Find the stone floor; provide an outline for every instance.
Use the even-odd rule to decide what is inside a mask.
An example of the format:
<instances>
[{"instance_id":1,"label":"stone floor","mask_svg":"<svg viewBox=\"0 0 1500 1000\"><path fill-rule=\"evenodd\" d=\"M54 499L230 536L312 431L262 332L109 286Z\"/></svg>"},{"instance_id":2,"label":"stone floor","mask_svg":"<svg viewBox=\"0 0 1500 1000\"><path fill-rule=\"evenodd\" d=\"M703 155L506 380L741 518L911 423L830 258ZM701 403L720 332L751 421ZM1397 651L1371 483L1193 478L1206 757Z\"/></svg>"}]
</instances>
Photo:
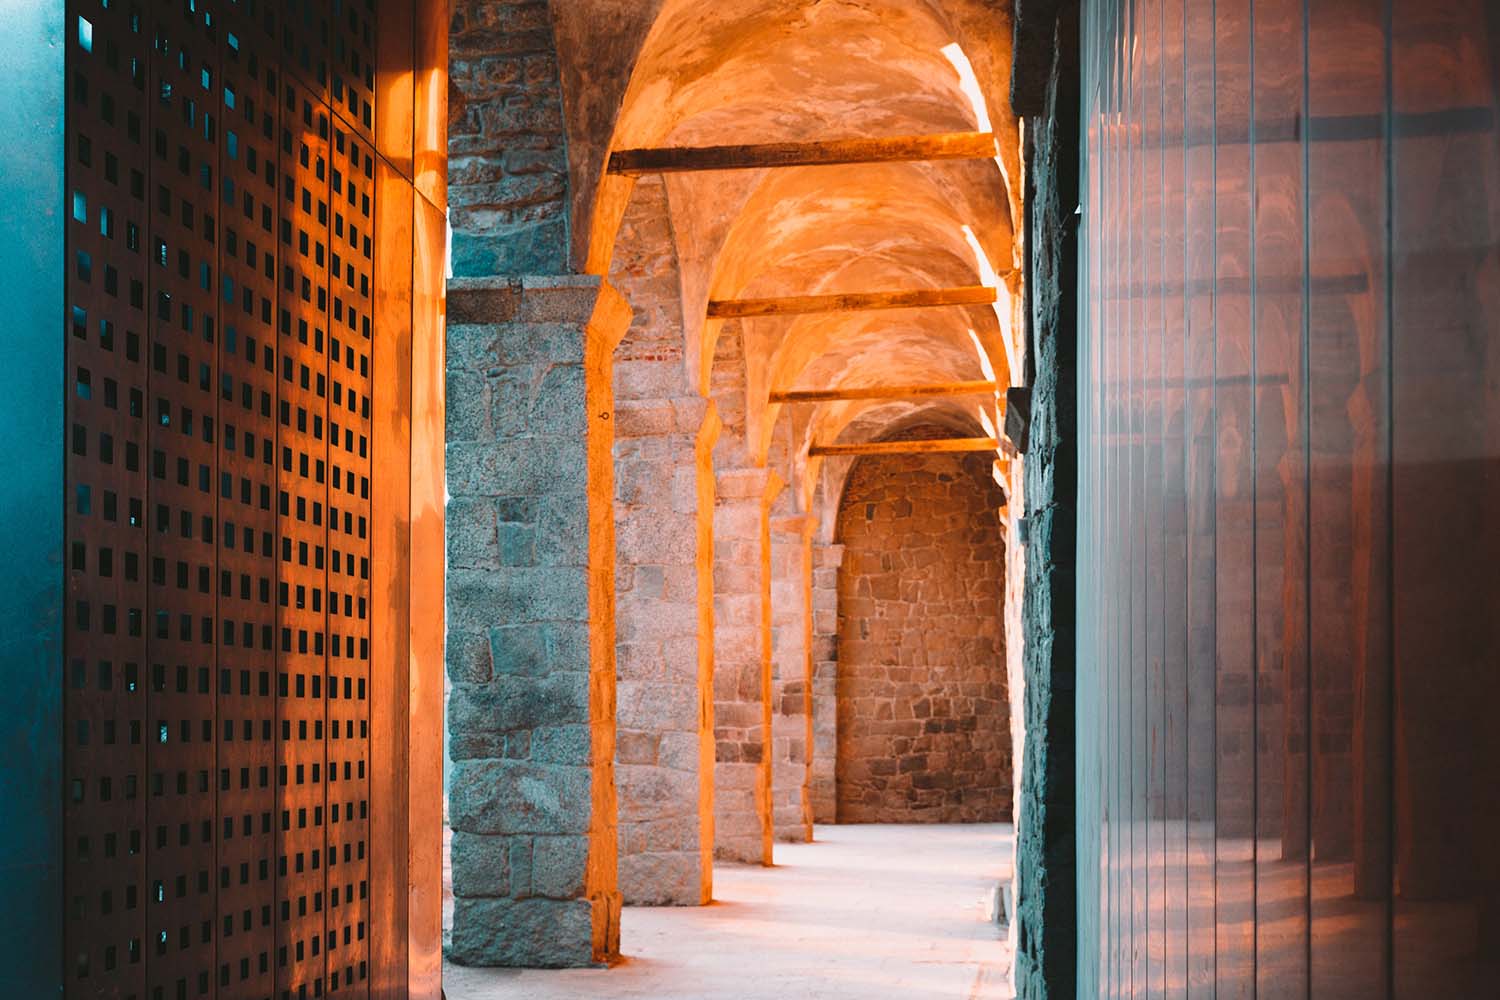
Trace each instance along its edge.
<instances>
[{"instance_id":1,"label":"stone floor","mask_svg":"<svg viewBox=\"0 0 1500 1000\"><path fill-rule=\"evenodd\" d=\"M622 925L623 962L613 968L559 971L474 969L444 965L447 1000L580 1000L647 997L653 1000L883 1000L893 998L992 1000L1009 997L1010 951L997 925L989 922L990 893L999 880L1008 879L1012 829L1008 824L819 826L814 844L776 844L776 868L720 864L715 870L715 903L697 908L626 908Z\"/></svg>"}]
</instances>

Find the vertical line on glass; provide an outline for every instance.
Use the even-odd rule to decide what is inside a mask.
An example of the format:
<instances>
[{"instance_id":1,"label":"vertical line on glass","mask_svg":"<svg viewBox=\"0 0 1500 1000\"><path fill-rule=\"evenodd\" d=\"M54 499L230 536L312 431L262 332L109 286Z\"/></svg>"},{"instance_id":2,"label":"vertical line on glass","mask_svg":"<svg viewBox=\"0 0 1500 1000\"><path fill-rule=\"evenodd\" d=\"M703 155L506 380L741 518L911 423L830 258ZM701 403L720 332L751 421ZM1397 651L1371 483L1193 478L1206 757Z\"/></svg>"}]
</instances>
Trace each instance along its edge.
<instances>
[{"instance_id":1,"label":"vertical line on glass","mask_svg":"<svg viewBox=\"0 0 1500 1000\"><path fill-rule=\"evenodd\" d=\"M1304 850L1304 916L1306 931L1304 938L1305 995L1312 997L1314 916L1313 911L1313 762L1315 750L1314 715L1312 585L1312 415L1313 401L1311 383L1311 215L1310 154L1312 140L1309 128L1305 125L1300 131L1301 156L1302 264L1303 287L1300 337L1301 341L1303 432L1304 535L1303 539L1304 689L1304 823L1307 840ZM1303 123L1309 122L1311 113L1311 89L1309 52L1310 24L1309 0L1303 0L1301 12L1301 67L1302 89L1301 114Z\"/></svg>"},{"instance_id":2,"label":"vertical line on glass","mask_svg":"<svg viewBox=\"0 0 1500 1000\"><path fill-rule=\"evenodd\" d=\"M1385 269L1385 397L1383 409L1385 422L1386 559L1385 603L1386 621L1386 714L1385 767L1390 788L1386 800L1385 963L1387 997L1394 997L1396 986L1395 938L1396 840L1395 750L1398 689L1395 673L1395 483L1394 404L1395 276L1393 267L1395 248L1395 158L1393 41L1395 0L1383 0L1382 11L1384 106L1381 135L1384 143L1385 205L1383 261Z\"/></svg>"}]
</instances>

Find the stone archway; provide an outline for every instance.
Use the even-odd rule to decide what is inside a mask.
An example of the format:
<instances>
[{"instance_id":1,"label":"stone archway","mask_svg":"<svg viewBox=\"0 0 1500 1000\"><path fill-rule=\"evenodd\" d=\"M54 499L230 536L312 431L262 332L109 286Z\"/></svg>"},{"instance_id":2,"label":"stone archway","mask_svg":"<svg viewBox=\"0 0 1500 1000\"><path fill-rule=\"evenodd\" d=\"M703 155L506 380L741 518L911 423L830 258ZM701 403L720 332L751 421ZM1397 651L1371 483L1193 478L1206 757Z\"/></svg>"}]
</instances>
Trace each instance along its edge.
<instances>
[{"instance_id":1,"label":"stone archway","mask_svg":"<svg viewBox=\"0 0 1500 1000\"><path fill-rule=\"evenodd\" d=\"M995 514L1003 497L983 456L937 454L920 456L865 456L850 471L836 525L844 553L838 581L836 814L838 822L995 822L1011 817L1011 755L1002 609L1004 574L1002 531Z\"/></svg>"},{"instance_id":2,"label":"stone archway","mask_svg":"<svg viewBox=\"0 0 1500 1000\"><path fill-rule=\"evenodd\" d=\"M711 898L713 858L771 864L774 842L812 838L819 747L814 676L821 658L813 577L829 488L848 463L823 459L825 445L858 446L910 426L913 413L940 411L995 459L1005 391L1020 374L1019 128L1004 99L1011 37L1010 10L981 0L757 1L707 8L690 0L460 0L453 19L452 226L449 447L455 569L449 600L455 960L480 964L579 964L612 960L622 902L696 904ZM883 151L843 168L755 160L727 169L628 169L632 153L692 151L748 139L823 147L854 139ZM721 316L715 303L849 294L936 296L913 307ZM777 397L807 387L855 393L803 406ZM1011 493L1021 467L1012 454L994 466ZM901 395L911 385L946 388L937 404ZM955 137L967 140L960 156L922 152Z\"/></svg>"}]
</instances>

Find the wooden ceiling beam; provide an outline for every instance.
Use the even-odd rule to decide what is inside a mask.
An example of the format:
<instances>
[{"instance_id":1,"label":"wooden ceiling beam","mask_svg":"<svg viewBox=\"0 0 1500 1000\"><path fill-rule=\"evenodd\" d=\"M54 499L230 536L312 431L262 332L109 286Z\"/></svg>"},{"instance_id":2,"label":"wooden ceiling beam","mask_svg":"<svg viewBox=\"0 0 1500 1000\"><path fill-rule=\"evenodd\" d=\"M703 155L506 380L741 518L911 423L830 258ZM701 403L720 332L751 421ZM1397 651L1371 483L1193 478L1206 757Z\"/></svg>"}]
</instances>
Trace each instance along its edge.
<instances>
[{"instance_id":1,"label":"wooden ceiling beam","mask_svg":"<svg viewBox=\"0 0 1500 1000\"><path fill-rule=\"evenodd\" d=\"M866 442L814 445L809 450L809 456L847 456L881 454L978 452L997 450L998 444L995 438L987 437L900 441Z\"/></svg>"},{"instance_id":2,"label":"wooden ceiling beam","mask_svg":"<svg viewBox=\"0 0 1500 1000\"><path fill-rule=\"evenodd\" d=\"M857 387L772 391L769 397L770 403L801 403L831 401L876 399L916 399L992 395L996 392L996 383L992 381L957 381L944 383L915 385Z\"/></svg>"},{"instance_id":3,"label":"wooden ceiling beam","mask_svg":"<svg viewBox=\"0 0 1500 1000\"><path fill-rule=\"evenodd\" d=\"M994 159L999 153L994 133L965 132L914 136L693 147L666 147L617 150L610 155L608 173L626 175L868 163L929 161L957 159Z\"/></svg>"},{"instance_id":4,"label":"wooden ceiling beam","mask_svg":"<svg viewBox=\"0 0 1500 1000\"><path fill-rule=\"evenodd\" d=\"M949 288L736 299L709 301L707 315L711 319L722 319L898 309L983 305L990 305L997 300L996 288L980 285Z\"/></svg>"}]
</instances>

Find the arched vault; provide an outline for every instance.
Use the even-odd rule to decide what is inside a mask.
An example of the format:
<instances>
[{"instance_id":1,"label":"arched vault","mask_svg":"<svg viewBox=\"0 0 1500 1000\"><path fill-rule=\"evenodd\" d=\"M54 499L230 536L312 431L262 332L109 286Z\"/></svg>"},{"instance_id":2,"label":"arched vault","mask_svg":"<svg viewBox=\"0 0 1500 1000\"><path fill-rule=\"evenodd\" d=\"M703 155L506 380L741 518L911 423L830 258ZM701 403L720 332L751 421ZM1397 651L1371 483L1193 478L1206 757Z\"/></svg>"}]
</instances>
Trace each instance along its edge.
<instances>
[{"instance_id":1,"label":"arched vault","mask_svg":"<svg viewBox=\"0 0 1500 1000\"><path fill-rule=\"evenodd\" d=\"M1002 391L1011 379L1020 214L1019 127L1006 98L1012 30L1009 4L980 0L746 0L732 4L703 4L692 0L553 0L552 11L567 121L572 255L579 269L607 274L634 178L608 169L610 154L625 150L993 132L997 138L995 158L683 172L666 174L670 220L680 264L686 377L706 392L715 344L725 320L708 318L710 301L871 291L990 286L998 289L994 305L738 318L744 343L745 441L749 454L764 463L779 420L791 422L800 503L807 506L816 491L819 461L806 456L813 444L887 437L898 421L916 411L942 413L983 435L993 435L998 412L993 396L921 404L884 400L772 403L771 394L788 389L872 387L994 379Z\"/></svg>"}]
</instances>

